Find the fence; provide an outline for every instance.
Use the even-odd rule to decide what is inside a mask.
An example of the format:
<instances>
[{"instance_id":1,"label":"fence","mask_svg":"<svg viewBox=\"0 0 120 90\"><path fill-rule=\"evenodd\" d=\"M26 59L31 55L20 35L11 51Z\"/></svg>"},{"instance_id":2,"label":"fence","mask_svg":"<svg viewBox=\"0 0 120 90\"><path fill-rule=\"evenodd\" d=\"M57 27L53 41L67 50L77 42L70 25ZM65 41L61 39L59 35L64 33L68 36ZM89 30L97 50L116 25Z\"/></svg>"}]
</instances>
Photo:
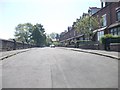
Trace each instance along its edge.
<instances>
[{"instance_id":1,"label":"fence","mask_svg":"<svg viewBox=\"0 0 120 90\"><path fill-rule=\"evenodd\" d=\"M7 51L19 49L24 49L34 47L35 45L28 44L23 42L17 42L15 39L11 40L0 39L0 51Z\"/></svg>"}]
</instances>

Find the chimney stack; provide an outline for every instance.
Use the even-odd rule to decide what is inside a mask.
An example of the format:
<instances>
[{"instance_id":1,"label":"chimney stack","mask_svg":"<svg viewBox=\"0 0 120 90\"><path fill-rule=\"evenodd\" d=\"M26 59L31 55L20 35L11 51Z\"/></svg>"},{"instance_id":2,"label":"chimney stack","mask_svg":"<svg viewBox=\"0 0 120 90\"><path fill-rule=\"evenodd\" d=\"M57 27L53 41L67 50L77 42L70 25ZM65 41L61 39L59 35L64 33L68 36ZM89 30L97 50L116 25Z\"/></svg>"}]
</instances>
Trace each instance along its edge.
<instances>
[{"instance_id":1,"label":"chimney stack","mask_svg":"<svg viewBox=\"0 0 120 90\"><path fill-rule=\"evenodd\" d=\"M103 8L103 2L101 2L101 8Z\"/></svg>"}]
</instances>

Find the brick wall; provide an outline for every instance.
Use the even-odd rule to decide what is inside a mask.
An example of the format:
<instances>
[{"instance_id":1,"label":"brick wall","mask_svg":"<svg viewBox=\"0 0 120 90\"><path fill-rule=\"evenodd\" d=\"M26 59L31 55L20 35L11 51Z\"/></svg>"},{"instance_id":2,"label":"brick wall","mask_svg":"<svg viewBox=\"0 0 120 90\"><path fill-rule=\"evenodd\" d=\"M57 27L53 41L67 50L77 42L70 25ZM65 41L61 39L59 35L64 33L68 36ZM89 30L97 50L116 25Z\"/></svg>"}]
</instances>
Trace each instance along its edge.
<instances>
[{"instance_id":1,"label":"brick wall","mask_svg":"<svg viewBox=\"0 0 120 90\"><path fill-rule=\"evenodd\" d=\"M0 39L0 51L7 51L19 49L26 49L27 48L34 47L34 45L30 45L29 43L29 45L25 43L21 42L17 42L14 40L10 40Z\"/></svg>"},{"instance_id":2,"label":"brick wall","mask_svg":"<svg viewBox=\"0 0 120 90\"><path fill-rule=\"evenodd\" d=\"M107 16L106 15L107 19L107 26L108 26L116 22L116 8L119 7L120 3L120 2L116 2L112 3L108 5L105 7L104 7L96 13L91 16L98 17L99 19L100 20L103 15L106 14Z\"/></svg>"}]
</instances>

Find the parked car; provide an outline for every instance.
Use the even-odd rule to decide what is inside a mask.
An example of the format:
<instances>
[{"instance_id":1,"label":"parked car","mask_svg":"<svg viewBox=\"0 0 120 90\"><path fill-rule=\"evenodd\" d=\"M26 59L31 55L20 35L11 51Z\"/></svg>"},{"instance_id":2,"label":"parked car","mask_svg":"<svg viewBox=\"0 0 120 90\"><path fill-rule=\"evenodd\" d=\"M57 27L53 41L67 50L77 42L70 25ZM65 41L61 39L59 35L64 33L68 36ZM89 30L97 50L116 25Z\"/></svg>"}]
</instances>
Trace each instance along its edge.
<instances>
[{"instance_id":1,"label":"parked car","mask_svg":"<svg viewBox=\"0 0 120 90\"><path fill-rule=\"evenodd\" d=\"M55 45L53 44L49 46L52 48L55 48Z\"/></svg>"}]
</instances>

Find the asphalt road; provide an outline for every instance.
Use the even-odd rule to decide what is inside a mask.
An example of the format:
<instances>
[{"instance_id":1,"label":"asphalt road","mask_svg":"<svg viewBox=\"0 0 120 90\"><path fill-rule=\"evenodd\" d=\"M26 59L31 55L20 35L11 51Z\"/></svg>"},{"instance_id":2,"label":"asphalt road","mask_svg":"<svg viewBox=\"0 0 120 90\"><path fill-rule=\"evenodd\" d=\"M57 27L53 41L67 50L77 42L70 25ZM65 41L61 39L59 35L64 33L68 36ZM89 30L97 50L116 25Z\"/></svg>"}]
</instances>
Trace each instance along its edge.
<instances>
[{"instance_id":1,"label":"asphalt road","mask_svg":"<svg viewBox=\"0 0 120 90\"><path fill-rule=\"evenodd\" d=\"M8 58L2 61L2 87L5 88L117 88L118 86L118 62L117 60L102 56L86 53L68 50L66 50L58 48L34 48L29 51L22 53L16 55Z\"/></svg>"}]
</instances>

